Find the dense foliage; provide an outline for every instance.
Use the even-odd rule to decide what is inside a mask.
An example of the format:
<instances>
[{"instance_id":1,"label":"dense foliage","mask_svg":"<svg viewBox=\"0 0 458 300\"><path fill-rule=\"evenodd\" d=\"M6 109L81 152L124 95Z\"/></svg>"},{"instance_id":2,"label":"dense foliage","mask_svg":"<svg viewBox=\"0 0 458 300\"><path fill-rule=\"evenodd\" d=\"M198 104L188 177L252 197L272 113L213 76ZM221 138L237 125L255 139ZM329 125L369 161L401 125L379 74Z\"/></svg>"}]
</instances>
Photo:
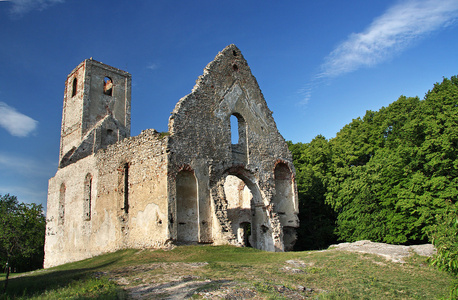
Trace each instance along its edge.
<instances>
[{"instance_id":1,"label":"dense foliage","mask_svg":"<svg viewBox=\"0 0 458 300\"><path fill-rule=\"evenodd\" d=\"M328 141L320 135L308 144L290 144L297 170L297 181L301 209L311 209L301 213L301 222L309 227L300 226L299 235L306 235L306 230L313 230L307 223L312 219L318 217L316 212L323 212L327 221L318 230L329 232L328 222L335 216L328 211L327 204L333 209L336 218L335 232L339 240L350 242L363 239L398 244L407 244L428 241L427 229L436 222L435 216L444 212L447 201L456 203L458 194L458 126L458 78L455 76L450 79L445 79L426 94L424 99L403 97L376 112L368 111L364 117L355 119L347 125L332 139Z\"/></svg>"},{"instance_id":2,"label":"dense foliage","mask_svg":"<svg viewBox=\"0 0 458 300\"><path fill-rule=\"evenodd\" d=\"M0 265L4 268L7 262L11 269L17 271L26 271L41 268L43 264L44 252L44 245L46 222L41 205L31 204L19 203L16 197L8 194L0 196Z\"/></svg>"},{"instance_id":3,"label":"dense foliage","mask_svg":"<svg viewBox=\"0 0 458 300\"><path fill-rule=\"evenodd\" d=\"M300 227L298 231L298 239L295 246L296 250L304 250L321 249L325 248L336 241L336 237L334 233L335 225L335 215L330 206L325 204L325 194L327 190L326 178L331 162L331 153L329 145L327 141L323 136L319 135L309 143L305 144L301 143L293 144L289 142L289 147L292 153L295 166L296 166L296 179L298 190L299 200L299 211Z\"/></svg>"},{"instance_id":4,"label":"dense foliage","mask_svg":"<svg viewBox=\"0 0 458 300\"><path fill-rule=\"evenodd\" d=\"M437 224L431 227L430 232L431 239L437 250L436 254L432 260L432 264L436 266L440 269L450 273L455 276L455 280L450 291L450 299L458 299L458 204L449 203L447 209L444 213L437 216Z\"/></svg>"}]
</instances>

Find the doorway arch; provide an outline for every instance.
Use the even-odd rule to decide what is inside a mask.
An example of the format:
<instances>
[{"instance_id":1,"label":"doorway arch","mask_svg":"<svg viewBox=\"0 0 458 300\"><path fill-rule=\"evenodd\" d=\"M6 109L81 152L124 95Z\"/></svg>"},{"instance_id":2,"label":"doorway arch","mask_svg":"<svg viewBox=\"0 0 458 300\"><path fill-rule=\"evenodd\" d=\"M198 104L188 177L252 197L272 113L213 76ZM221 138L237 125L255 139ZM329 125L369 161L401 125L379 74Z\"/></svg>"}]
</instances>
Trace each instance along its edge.
<instances>
[{"instance_id":1,"label":"doorway arch","mask_svg":"<svg viewBox=\"0 0 458 300\"><path fill-rule=\"evenodd\" d=\"M244 246L250 246L254 248L269 251L275 251L274 243L266 205L265 204L259 188L254 179L254 175L242 167L232 168L225 173L224 190L227 203L227 218L231 222L232 232L237 239L237 243Z\"/></svg>"},{"instance_id":2,"label":"doorway arch","mask_svg":"<svg viewBox=\"0 0 458 300\"><path fill-rule=\"evenodd\" d=\"M198 225L198 208L197 181L193 171L183 170L176 175L176 189L177 233L177 241L183 243L198 243L198 234L199 230Z\"/></svg>"}]
</instances>

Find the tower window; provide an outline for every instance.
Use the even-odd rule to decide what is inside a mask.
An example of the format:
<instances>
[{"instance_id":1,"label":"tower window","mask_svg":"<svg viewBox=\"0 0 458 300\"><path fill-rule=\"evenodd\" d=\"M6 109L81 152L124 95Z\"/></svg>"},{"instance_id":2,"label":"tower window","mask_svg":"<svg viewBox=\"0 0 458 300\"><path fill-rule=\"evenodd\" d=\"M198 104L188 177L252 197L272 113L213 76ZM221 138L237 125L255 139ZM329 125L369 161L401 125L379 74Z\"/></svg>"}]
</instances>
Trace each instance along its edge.
<instances>
[{"instance_id":1,"label":"tower window","mask_svg":"<svg viewBox=\"0 0 458 300\"><path fill-rule=\"evenodd\" d=\"M113 82L111 78L109 77L105 77L104 80L103 88L103 92L105 95L112 96Z\"/></svg>"},{"instance_id":2,"label":"tower window","mask_svg":"<svg viewBox=\"0 0 458 300\"><path fill-rule=\"evenodd\" d=\"M76 94L77 92L77 78L75 77L72 82L72 96L73 98Z\"/></svg>"}]
</instances>

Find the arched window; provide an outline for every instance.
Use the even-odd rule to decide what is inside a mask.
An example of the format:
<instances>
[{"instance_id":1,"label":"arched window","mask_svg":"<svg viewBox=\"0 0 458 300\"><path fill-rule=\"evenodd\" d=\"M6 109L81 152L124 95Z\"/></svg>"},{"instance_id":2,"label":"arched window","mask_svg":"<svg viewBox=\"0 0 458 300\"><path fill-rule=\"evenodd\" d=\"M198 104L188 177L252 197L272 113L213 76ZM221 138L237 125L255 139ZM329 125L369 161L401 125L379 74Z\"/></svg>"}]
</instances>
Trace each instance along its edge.
<instances>
[{"instance_id":1,"label":"arched window","mask_svg":"<svg viewBox=\"0 0 458 300\"><path fill-rule=\"evenodd\" d=\"M237 144L239 143L239 139L238 122L237 118L235 115L231 115L230 119L231 133L231 143L233 144Z\"/></svg>"},{"instance_id":2,"label":"arched window","mask_svg":"<svg viewBox=\"0 0 458 300\"><path fill-rule=\"evenodd\" d=\"M232 144L234 144L245 145L246 141L246 132L247 128L246 123L244 119L240 114L236 113L235 113L230 116L231 135L231 140Z\"/></svg>"},{"instance_id":3,"label":"arched window","mask_svg":"<svg viewBox=\"0 0 458 300\"><path fill-rule=\"evenodd\" d=\"M112 96L113 82L111 78L109 77L105 77L104 80L103 88L103 92L105 95Z\"/></svg>"},{"instance_id":4,"label":"arched window","mask_svg":"<svg viewBox=\"0 0 458 300\"><path fill-rule=\"evenodd\" d=\"M62 225L64 224L65 208L65 197L66 187L64 183L62 183L60 189L59 196L58 215L58 225Z\"/></svg>"},{"instance_id":5,"label":"arched window","mask_svg":"<svg viewBox=\"0 0 458 300\"><path fill-rule=\"evenodd\" d=\"M83 216L84 220L88 221L91 220L91 208L92 188L92 177L90 173L89 172L86 176L84 183L84 195L83 212Z\"/></svg>"},{"instance_id":6,"label":"arched window","mask_svg":"<svg viewBox=\"0 0 458 300\"><path fill-rule=\"evenodd\" d=\"M230 117L230 124L232 152L232 158L234 163L239 164L243 164L247 163L248 159L247 152L247 124L241 114L233 113Z\"/></svg>"},{"instance_id":7,"label":"arched window","mask_svg":"<svg viewBox=\"0 0 458 300\"><path fill-rule=\"evenodd\" d=\"M75 77L72 82L72 97L74 97L77 93L77 78Z\"/></svg>"}]
</instances>

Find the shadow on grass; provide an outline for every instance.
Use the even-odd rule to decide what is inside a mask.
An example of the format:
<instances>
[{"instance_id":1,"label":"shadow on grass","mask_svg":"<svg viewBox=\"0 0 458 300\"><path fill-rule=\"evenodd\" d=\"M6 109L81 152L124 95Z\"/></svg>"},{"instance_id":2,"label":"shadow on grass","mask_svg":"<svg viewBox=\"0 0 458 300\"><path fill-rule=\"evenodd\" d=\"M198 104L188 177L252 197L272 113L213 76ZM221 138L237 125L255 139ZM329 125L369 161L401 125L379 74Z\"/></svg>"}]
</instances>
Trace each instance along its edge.
<instances>
[{"instance_id":1,"label":"shadow on grass","mask_svg":"<svg viewBox=\"0 0 458 300\"><path fill-rule=\"evenodd\" d=\"M76 281L91 278L94 272L115 263L119 259L114 259L102 264L98 264L94 267L70 269L66 270L53 270L51 269L34 271L15 277L10 277L8 283L6 294L3 293L3 289L5 284L5 278L0 279L0 299L13 299L17 297L28 297L40 295L46 291L50 291L55 290L69 286L72 283Z\"/></svg>"}]
</instances>

